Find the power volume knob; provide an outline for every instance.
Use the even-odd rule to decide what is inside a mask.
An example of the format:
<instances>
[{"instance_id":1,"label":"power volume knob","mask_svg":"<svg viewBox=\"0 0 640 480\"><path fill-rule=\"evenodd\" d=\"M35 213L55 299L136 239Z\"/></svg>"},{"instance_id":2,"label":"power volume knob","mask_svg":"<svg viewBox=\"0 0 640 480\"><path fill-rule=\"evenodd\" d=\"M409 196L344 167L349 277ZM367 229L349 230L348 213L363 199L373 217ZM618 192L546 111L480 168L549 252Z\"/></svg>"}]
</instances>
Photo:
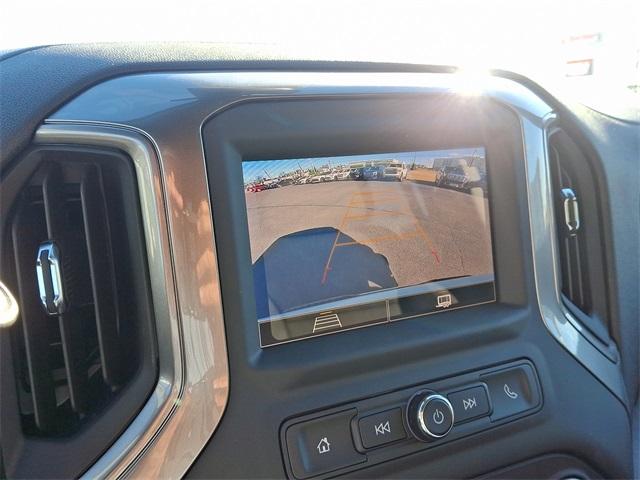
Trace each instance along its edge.
<instances>
[{"instance_id":1,"label":"power volume knob","mask_svg":"<svg viewBox=\"0 0 640 480\"><path fill-rule=\"evenodd\" d=\"M450 432L454 422L454 412L451 404L446 397L430 391L422 391L415 394L410 400L407 406L407 415L408 425L411 432L418 440L427 442L442 438Z\"/></svg>"}]
</instances>

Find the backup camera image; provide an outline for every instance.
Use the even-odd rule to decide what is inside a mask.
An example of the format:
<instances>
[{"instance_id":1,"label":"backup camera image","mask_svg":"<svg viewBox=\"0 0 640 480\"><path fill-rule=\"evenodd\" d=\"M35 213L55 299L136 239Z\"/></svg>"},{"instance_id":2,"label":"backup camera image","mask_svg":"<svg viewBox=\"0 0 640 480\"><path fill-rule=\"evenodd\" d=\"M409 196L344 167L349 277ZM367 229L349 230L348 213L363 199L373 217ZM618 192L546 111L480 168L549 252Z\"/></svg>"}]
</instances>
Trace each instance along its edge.
<instances>
[{"instance_id":1,"label":"backup camera image","mask_svg":"<svg viewBox=\"0 0 640 480\"><path fill-rule=\"evenodd\" d=\"M394 299L431 297L418 311L451 308L462 302L475 303L493 299L493 267L487 187L487 175L484 147L445 150L406 152L323 158L243 161L243 173L257 314L259 322L308 317L307 323L286 323L275 333L280 339L341 329L366 321L387 321L395 314L402 317L404 306ZM470 292L477 285L491 286L479 295L456 299L455 288ZM378 312L367 317L362 306L380 304Z\"/></svg>"}]
</instances>

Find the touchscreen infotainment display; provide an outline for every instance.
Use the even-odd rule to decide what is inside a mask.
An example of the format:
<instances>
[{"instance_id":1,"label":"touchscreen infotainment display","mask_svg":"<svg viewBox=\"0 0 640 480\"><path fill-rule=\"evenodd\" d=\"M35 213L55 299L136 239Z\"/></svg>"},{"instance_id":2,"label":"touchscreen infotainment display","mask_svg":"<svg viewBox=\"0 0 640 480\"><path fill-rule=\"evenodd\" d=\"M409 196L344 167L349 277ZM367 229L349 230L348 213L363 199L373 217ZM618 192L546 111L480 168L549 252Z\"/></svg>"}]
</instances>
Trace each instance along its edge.
<instances>
[{"instance_id":1,"label":"touchscreen infotainment display","mask_svg":"<svg viewBox=\"0 0 640 480\"><path fill-rule=\"evenodd\" d=\"M495 293L488 197L488 179L484 147L333 157L243 161L243 173L255 299L261 343L263 347L326 334L494 301Z\"/></svg>"}]
</instances>

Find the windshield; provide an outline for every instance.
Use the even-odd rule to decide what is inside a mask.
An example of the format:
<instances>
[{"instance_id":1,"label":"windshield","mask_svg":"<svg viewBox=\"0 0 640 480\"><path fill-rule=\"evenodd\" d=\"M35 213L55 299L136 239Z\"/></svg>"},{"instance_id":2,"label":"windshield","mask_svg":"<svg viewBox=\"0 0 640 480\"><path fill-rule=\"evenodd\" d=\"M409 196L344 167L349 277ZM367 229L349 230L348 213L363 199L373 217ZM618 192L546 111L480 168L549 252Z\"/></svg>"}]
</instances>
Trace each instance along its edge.
<instances>
[{"instance_id":1,"label":"windshield","mask_svg":"<svg viewBox=\"0 0 640 480\"><path fill-rule=\"evenodd\" d=\"M640 92L640 4L637 0L609 1L515 1L496 0L474 1L319 1L287 0L278 2L258 1L213 2L186 0L179 2L114 0L99 3L76 0L33 2L5 0L0 7L0 50L5 50L60 43L178 41L236 43L276 48L285 54L300 58L348 59L452 65L472 69L501 68L524 74L547 87L561 88L587 96Z\"/></svg>"}]
</instances>

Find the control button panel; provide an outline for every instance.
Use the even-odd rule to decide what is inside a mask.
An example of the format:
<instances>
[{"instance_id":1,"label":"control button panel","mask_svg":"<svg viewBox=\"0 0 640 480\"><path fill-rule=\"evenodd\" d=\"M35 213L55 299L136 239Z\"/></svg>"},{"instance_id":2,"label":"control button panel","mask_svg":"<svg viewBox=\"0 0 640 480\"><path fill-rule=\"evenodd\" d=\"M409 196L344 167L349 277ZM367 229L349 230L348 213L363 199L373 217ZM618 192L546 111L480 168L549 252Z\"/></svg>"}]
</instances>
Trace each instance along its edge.
<instances>
[{"instance_id":1,"label":"control button panel","mask_svg":"<svg viewBox=\"0 0 640 480\"><path fill-rule=\"evenodd\" d=\"M358 413L354 408L346 411L322 417L290 426L286 431L286 443L292 470L295 478L304 479L333 471L365 461L366 457L356 451L353 443L350 425L352 418Z\"/></svg>"},{"instance_id":2,"label":"control button panel","mask_svg":"<svg viewBox=\"0 0 640 480\"><path fill-rule=\"evenodd\" d=\"M280 433L287 475L298 480L323 478L339 476L358 469L388 461L485 431L534 413L542 407L542 394L534 365L526 359L503 365L487 368L363 399L287 421L283 426Z\"/></svg>"},{"instance_id":3,"label":"control button panel","mask_svg":"<svg viewBox=\"0 0 640 480\"><path fill-rule=\"evenodd\" d=\"M373 448L406 438L406 435L401 408L396 408L361 418L358 423L358 429L363 446L368 449Z\"/></svg>"},{"instance_id":4,"label":"control button panel","mask_svg":"<svg viewBox=\"0 0 640 480\"><path fill-rule=\"evenodd\" d=\"M456 424L465 422L469 420L488 415L490 412L490 406L486 388L483 384L469 388L467 388L448 394L448 399L453 407Z\"/></svg>"},{"instance_id":5,"label":"control button panel","mask_svg":"<svg viewBox=\"0 0 640 480\"><path fill-rule=\"evenodd\" d=\"M533 370L530 365L525 364L515 367L506 369L484 375L480 378L487 384L492 400L494 409L490 420L495 421L524 412L535 407L540 402L540 398Z\"/></svg>"}]
</instances>

